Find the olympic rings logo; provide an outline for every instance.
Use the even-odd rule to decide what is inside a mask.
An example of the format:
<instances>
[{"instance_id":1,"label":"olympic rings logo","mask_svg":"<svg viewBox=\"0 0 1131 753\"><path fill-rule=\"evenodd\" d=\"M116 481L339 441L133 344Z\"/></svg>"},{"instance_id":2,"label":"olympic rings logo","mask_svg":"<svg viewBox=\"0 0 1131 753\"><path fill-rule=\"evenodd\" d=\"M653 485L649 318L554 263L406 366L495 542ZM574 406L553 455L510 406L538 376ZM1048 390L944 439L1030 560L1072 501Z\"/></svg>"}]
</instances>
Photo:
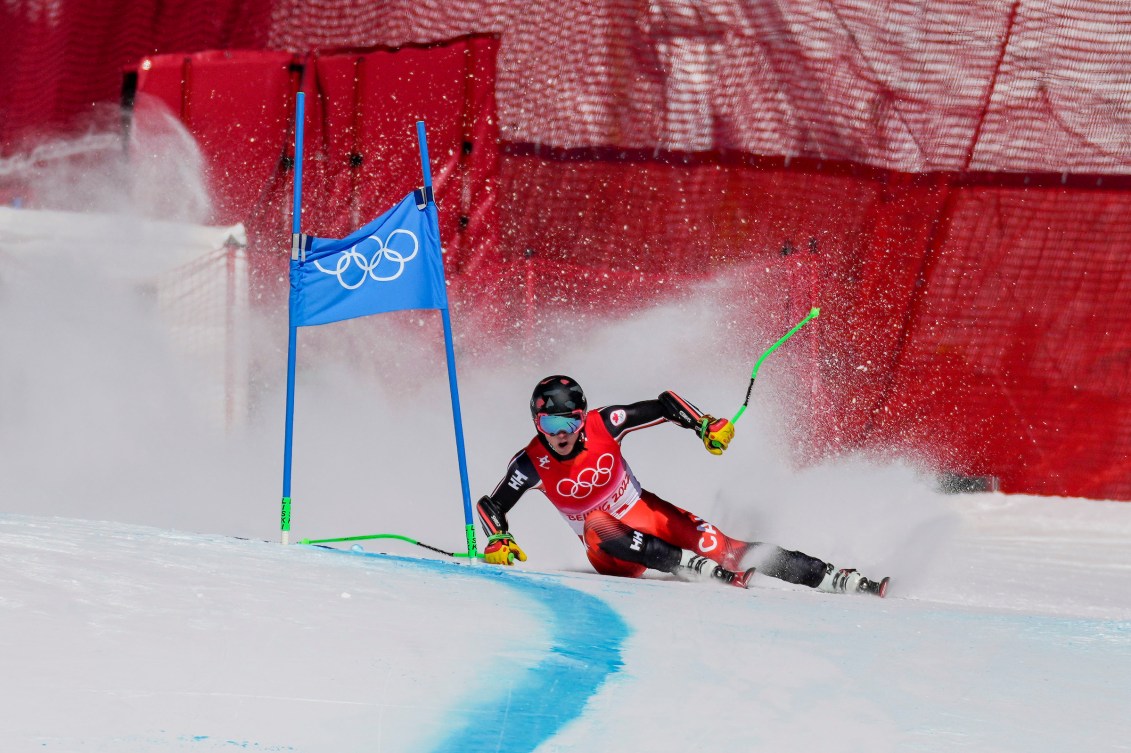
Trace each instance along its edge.
<instances>
[{"instance_id":1,"label":"olympic rings logo","mask_svg":"<svg viewBox=\"0 0 1131 753\"><path fill-rule=\"evenodd\" d=\"M391 232L385 242L373 234L338 255L336 269L325 269L318 261L313 262L318 270L329 275L335 275L343 288L353 290L361 286L367 278L379 283L392 281L402 276L406 264L417 256L419 249L419 242L415 234L403 228L399 228ZM392 247L393 237L399 234L405 234L412 242L412 252L406 255ZM383 260L398 265L392 274L378 274L378 268ZM357 248L371 241L375 241L377 247L374 253L368 257ZM352 284L345 275L355 263L360 270L360 277ZM390 271L387 264L385 271Z\"/></svg>"},{"instance_id":2,"label":"olympic rings logo","mask_svg":"<svg viewBox=\"0 0 1131 753\"><path fill-rule=\"evenodd\" d=\"M605 453L598 458L595 467L588 467L581 470L576 479L565 478L559 481L556 488L559 494L577 499L583 499L589 496L593 489L608 484L612 477L612 472L615 460L611 453Z\"/></svg>"}]
</instances>

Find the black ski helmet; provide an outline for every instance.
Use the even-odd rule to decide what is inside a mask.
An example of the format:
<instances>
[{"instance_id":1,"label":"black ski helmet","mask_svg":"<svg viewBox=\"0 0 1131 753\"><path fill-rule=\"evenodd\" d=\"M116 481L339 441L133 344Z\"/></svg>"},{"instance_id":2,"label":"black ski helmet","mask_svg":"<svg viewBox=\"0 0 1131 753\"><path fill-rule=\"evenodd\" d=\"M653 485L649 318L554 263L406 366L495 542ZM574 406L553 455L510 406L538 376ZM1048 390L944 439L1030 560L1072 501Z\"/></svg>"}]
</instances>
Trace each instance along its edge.
<instances>
[{"instance_id":1,"label":"black ski helmet","mask_svg":"<svg viewBox=\"0 0 1131 753\"><path fill-rule=\"evenodd\" d=\"M563 375L554 375L542 379L536 386L532 394L530 402L530 409L532 417L536 422L538 414L561 415L568 414L578 410L587 411L587 401L583 391L579 384L573 378Z\"/></svg>"}]
</instances>

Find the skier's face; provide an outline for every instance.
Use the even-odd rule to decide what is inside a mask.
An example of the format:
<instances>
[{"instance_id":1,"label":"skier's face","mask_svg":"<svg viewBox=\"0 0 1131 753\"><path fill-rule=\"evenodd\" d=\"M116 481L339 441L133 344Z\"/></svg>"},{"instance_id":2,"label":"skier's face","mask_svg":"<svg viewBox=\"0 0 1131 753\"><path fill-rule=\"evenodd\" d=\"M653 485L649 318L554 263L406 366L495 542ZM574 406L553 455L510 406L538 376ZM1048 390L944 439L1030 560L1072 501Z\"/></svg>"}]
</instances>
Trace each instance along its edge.
<instances>
[{"instance_id":1,"label":"skier's face","mask_svg":"<svg viewBox=\"0 0 1131 753\"><path fill-rule=\"evenodd\" d=\"M580 436L581 431L580 428L576 431L571 433L560 432L545 437L552 450L557 454L563 456L569 455L573 451Z\"/></svg>"},{"instance_id":2,"label":"skier's face","mask_svg":"<svg viewBox=\"0 0 1131 753\"><path fill-rule=\"evenodd\" d=\"M540 413L536 414L534 420L535 426L555 453L561 456L568 456L574 449L585 423L586 413L584 409L578 409L566 414L548 414Z\"/></svg>"}]
</instances>

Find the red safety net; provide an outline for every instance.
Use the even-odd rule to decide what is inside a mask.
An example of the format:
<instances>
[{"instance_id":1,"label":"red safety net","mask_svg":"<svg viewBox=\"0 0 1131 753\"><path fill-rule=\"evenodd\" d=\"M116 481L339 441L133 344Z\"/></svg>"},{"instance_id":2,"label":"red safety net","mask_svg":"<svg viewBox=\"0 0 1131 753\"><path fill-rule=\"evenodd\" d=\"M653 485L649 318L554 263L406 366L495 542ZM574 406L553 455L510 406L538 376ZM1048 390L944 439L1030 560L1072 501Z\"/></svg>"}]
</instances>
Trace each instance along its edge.
<instances>
[{"instance_id":1,"label":"red safety net","mask_svg":"<svg viewBox=\"0 0 1131 753\"><path fill-rule=\"evenodd\" d=\"M597 4L573 0L553 4L263 0L257 3L203 3L208 19L177 18L162 3L132 1L101 12L75 1L56 13L30 9L4 25L18 52L0 61L0 134L6 151L26 126L60 121L93 101L117 96L115 69L151 52L191 52L208 47L308 51L433 43L478 33L498 35L493 82L500 145L471 186L496 175L498 183L469 202L450 193L448 219L467 216L454 279L490 287L477 300L507 311L518 335L550 307L600 314L642 305L722 273L731 282L732 298L746 302L752 348L820 304L823 314L788 350L811 388L797 407L818 454L864 449L914 455L942 470L999 476L1004 490L1131 499L1131 304L1129 300L1131 109L1131 10L1120 4L1056 0L973 5L966 0L618 1ZM323 206L360 211L349 181L374 179L367 153L359 169L339 170L357 146L346 122L364 110L348 102L369 73L344 59L318 64L333 121L321 145L336 168L314 183L327 192ZM195 121L199 139L222 150L239 107L217 107L214 122ZM247 207L259 178L241 186L215 183L220 207ZM251 176L277 170L279 150L263 148L272 161L246 165ZM286 231L282 204L262 215L274 234ZM282 118L290 103L285 102L255 117ZM55 55L81 36L82 55ZM335 231L348 217L311 218ZM277 147L290 137L282 125L271 133ZM410 73L393 65L389 79L405 82Z\"/></svg>"},{"instance_id":2,"label":"red safety net","mask_svg":"<svg viewBox=\"0 0 1131 753\"><path fill-rule=\"evenodd\" d=\"M293 190L294 116L297 91L306 93L302 217L302 232L325 237L343 237L382 213L423 182L415 123L426 121L436 198L445 211L439 215L447 270L456 279L472 276L476 249L480 256L499 245L494 183L498 174L498 141L492 92L496 38L467 37L430 46L308 54L241 51L149 56L140 63L137 83L134 128L143 130L171 109L196 137L215 201L212 221L221 224L245 222L253 250L252 273L260 304L285 307L286 286L277 284L287 276Z\"/></svg>"}]
</instances>

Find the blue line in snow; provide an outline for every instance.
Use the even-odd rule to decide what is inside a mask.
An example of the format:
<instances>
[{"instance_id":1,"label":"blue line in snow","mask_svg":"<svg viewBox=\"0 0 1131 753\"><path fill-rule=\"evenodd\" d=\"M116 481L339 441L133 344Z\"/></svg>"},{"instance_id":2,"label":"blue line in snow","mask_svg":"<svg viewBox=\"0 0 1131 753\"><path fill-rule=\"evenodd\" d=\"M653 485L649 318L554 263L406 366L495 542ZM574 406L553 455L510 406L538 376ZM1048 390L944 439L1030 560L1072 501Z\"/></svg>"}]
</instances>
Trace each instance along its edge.
<instances>
[{"instance_id":1,"label":"blue line in snow","mask_svg":"<svg viewBox=\"0 0 1131 753\"><path fill-rule=\"evenodd\" d=\"M552 615L550 624L551 648L541 660L526 669L516 682L512 677L500 677L508 686L502 696L485 676L481 689L489 697L480 705L467 709L442 741L433 748L434 753L504 751L508 753L526 753L535 749L580 715L589 699L609 677L622 667L621 650L629 629L619 614L599 598L565 586L552 577L513 573L496 569L462 566L435 560L411 560L423 568L437 570L450 577L455 567L461 574L492 579L540 603ZM506 634L500 632L500 639L505 647Z\"/></svg>"}]
</instances>

